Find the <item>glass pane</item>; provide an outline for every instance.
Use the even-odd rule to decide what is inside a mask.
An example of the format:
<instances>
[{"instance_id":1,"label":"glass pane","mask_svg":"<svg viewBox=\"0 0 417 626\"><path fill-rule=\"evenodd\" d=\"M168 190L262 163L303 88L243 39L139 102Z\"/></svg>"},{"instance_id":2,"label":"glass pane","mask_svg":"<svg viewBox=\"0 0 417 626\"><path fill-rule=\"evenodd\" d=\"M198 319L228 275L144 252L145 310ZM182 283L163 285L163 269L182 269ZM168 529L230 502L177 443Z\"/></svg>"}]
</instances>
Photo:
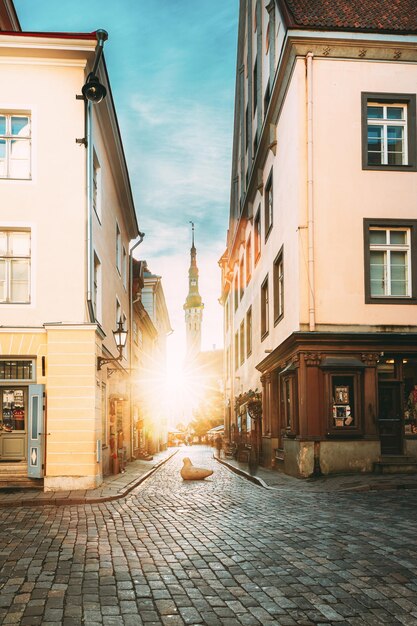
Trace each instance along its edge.
<instances>
[{"instance_id":1,"label":"glass pane","mask_svg":"<svg viewBox=\"0 0 417 626\"><path fill-rule=\"evenodd\" d=\"M368 119L379 119L383 118L383 107L381 106L368 106L367 111L368 109Z\"/></svg>"},{"instance_id":2,"label":"glass pane","mask_svg":"<svg viewBox=\"0 0 417 626\"><path fill-rule=\"evenodd\" d=\"M7 253L7 234L4 230L3 232L0 232L0 256L5 256Z\"/></svg>"},{"instance_id":3,"label":"glass pane","mask_svg":"<svg viewBox=\"0 0 417 626\"><path fill-rule=\"evenodd\" d=\"M11 232L9 236L9 253L13 256L30 256L30 233L22 231L22 232L16 231L18 232Z\"/></svg>"},{"instance_id":4,"label":"glass pane","mask_svg":"<svg viewBox=\"0 0 417 626\"><path fill-rule=\"evenodd\" d=\"M403 245L407 243L407 231L390 231L390 243L396 245Z\"/></svg>"},{"instance_id":5,"label":"glass pane","mask_svg":"<svg viewBox=\"0 0 417 626\"><path fill-rule=\"evenodd\" d=\"M11 302L29 302L29 262L25 260L11 261Z\"/></svg>"},{"instance_id":6,"label":"glass pane","mask_svg":"<svg viewBox=\"0 0 417 626\"><path fill-rule=\"evenodd\" d=\"M372 251L370 254L370 275L371 291L371 295L376 296L385 294L385 274L386 270L385 261L385 252L380 252Z\"/></svg>"},{"instance_id":7,"label":"glass pane","mask_svg":"<svg viewBox=\"0 0 417 626\"><path fill-rule=\"evenodd\" d=\"M29 141L11 140L10 169L9 176L12 178L29 178L30 172L30 145Z\"/></svg>"},{"instance_id":8,"label":"glass pane","mask_svg":"<svg viewBox=\"0 0 417 626\"><path fill-rule=\"evenodd\" d=\"M5 116L0 116L0 135L4 135L6 132L6 120Z\"/></svg>"},{"instance_id":9,"label":"glass pane","mask_svg":"<svg viewBox=\"0 0 417 626\"><path fill-rule=\"evenodd\" d=\"M390 119L404 119L404 108L402 107L387 107L387 118Z\"/></svg>"},{"instance_id":10,"label":"glass pane","mask_svg":"<svg viewBox=\"0 0 417 626\"><path fill-rule=\"evenodd\" d=\"M20 117L12 116L11 121L11 134L15 136L24 137L29 137L29 117Z\"/></svg>"},{"instance_id":11,"label":"glass pane","mask_svg":"<svg viewBox=\"0 0 417 626\"><path fill-rule=\"evenodd\" d=\"M32 417L31 432L31 439L33 440L37 440L38 438L38 424L39 402L39 397L37 396L33 396L32 399L32 414L31 419Z\"/></svg>"},{"instance_id":12,"label":"glass pane","mask_svg":"<svg viewBox=\"0 0 417 626\"><path fill-rule=\"evenodd\" d=\"M388 164L391 165L403 165L404 163L403 152L395 152L389 151L388 154Z\"/></svg>"},{"instance_id":13,"label":"glass pane","mask_svg":"<svg viewBox=\"0 0 417 626\"><path fill-rule=\"evenodd\" d=\"M387 235L387 231L383 230L370 230L369 236L371 245L372 244L386 244Z\"/></svg>"},{"instance_id":14,"label":"glass pane","mask_svg":"<svg viewBox=\"0 0 417 626\"><path fill-rule=\"evenodd\" d=\"M5 159L6 157L6 141L4 140L0 140L0 159Z\"/></svg>"},{"instance_id":15,"label":"glass pane","mask_svg":"<svg viewBox=\"0 0 417 626\"><path fill-rule=\"evenodd\" d=\"M407 295L407 254L404 252L392 252L390 261L391 269L391 295L400 295L402 296Z\"/></svg>"}]
</instances>

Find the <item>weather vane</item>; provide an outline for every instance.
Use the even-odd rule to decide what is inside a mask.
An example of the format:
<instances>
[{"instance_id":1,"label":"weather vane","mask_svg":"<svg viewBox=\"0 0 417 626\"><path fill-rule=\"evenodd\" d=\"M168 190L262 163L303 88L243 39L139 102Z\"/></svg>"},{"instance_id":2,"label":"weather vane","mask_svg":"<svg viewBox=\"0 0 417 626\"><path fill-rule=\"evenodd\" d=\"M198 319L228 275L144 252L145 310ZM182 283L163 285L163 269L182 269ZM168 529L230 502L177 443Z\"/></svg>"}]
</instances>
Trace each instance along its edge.
<instances>
[{"instance_id":1,"label":"weather vane","mask_svg":"<svg viewBox=\"0 0 417 626\"><path fill-rule=\"evenodd\" d=\"M192 246L194 246L194 222L190 221L189 222L192 226Z\"/></svg>"}]
</instances>

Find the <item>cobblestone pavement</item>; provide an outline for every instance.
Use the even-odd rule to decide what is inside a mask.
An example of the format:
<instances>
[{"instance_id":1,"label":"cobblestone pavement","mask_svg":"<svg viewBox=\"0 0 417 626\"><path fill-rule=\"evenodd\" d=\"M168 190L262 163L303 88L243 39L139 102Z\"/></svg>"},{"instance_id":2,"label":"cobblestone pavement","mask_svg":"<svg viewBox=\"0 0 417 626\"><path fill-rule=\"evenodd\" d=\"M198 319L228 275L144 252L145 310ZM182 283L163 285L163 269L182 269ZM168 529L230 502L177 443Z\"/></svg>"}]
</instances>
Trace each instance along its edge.
<instances>
[{"instance_id":1,"label":"cobblestone pavement","mask_svg":"<svg viewBox=\"0 0 417 626\"><path fill-rule=\"evenodd\" d=\"M198 624L231 626L276 625L417 625L417 502L413 491L382 491L358 493L314 493L266 490L234 474L214 460L210 449L195 447L183 449L123 500L78 506L44 506L0 510L0 624L87 626L194 625ZM183 482L178 474L184 456L190 456L195 464L215 469L213 476L202 482Z\"/></svg>"}]
</instances>

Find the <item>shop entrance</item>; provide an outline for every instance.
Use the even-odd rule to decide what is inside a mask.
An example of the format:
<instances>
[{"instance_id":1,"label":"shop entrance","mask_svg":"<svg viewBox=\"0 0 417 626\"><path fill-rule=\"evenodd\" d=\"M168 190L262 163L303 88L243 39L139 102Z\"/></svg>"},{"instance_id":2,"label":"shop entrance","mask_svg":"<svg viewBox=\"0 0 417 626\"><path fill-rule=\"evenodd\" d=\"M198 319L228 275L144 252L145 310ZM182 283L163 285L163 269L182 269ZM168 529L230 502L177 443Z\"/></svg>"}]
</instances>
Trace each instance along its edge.
<instances>
[{"instance_id":1,"label":"shop entrance","mask_svg":"<svg viewBox=\"0 0 417 626\"><path fill-rule=\"evenodd\" d=\"M5 461L22 461L27 459L27 387L7 386L9 387L0 387L0 460Z\"/></svg>"},{"instance_id":2,"label":"shop entrance","mask_svg":"<svg viewBox=\"0 0 417 626\"><path fill-rule=\"evenodd\" d=\"M381 449L381 455L401 455L403 452L403 440L402 433L403 429L402 420L401 389L401 385L397 382L380 382L378 390L379 400L379 407L378 420Z\"/></svg>"}]
</instances>

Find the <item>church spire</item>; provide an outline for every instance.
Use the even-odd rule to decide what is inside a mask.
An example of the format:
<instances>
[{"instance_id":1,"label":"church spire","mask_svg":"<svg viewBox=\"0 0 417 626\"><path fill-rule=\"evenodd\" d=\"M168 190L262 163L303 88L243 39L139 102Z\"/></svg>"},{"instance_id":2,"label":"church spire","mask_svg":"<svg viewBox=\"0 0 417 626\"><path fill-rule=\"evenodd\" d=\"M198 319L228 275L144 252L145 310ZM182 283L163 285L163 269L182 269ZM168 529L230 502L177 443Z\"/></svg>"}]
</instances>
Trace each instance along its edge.
<instances>
[{"instance_id":1,"label":"church spire","mask_svg":"<svg viewBox=\"0 0 417 626\"><path fill-rule=\"evenodd\" d=\"M201 350L201 330L202 314L204 306L198 288L198 280L197 253L195 246L194 233L194 222L189 222L192 226L192 244L190 254L189 283L189 291L184 306L186 327L187 349L187 358L189 359L196 356Z\"/></svg>"}]
</instances>

